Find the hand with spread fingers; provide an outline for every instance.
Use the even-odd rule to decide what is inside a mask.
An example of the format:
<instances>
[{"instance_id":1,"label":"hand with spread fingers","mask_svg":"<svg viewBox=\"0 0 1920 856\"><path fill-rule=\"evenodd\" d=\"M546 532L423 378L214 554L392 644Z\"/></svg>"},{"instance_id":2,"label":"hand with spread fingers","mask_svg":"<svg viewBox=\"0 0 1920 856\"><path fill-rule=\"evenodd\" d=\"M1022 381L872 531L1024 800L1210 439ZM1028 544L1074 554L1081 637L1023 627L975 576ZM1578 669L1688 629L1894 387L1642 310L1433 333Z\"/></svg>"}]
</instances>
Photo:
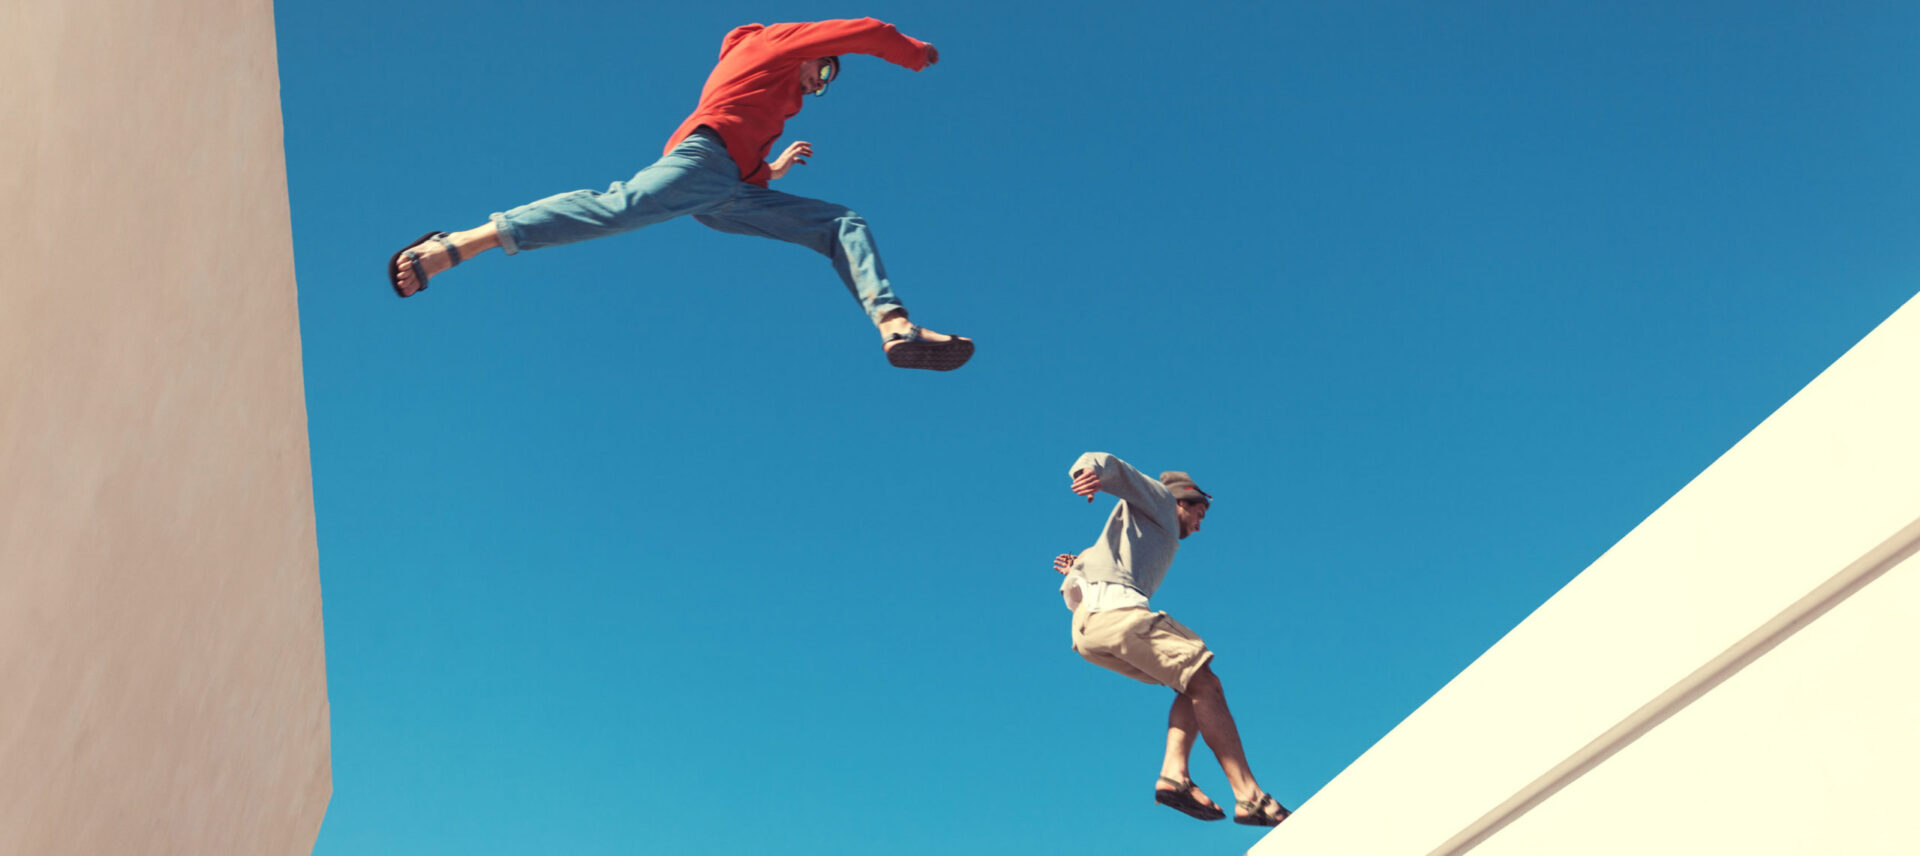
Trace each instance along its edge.
<instances>
[{"instance_id":1,"label":"hand with spread fingers","mask_svg":"<svg viewBox=\"0 0 1920 856\"><path fill-rule=\"evenodd\" d=\"M1055 559L1053 565L1054 569L1059 573L1064 574L1068 573L1078 558L1077 554L1060 554Z\"/></svg>"},{"instance_id":2,"label":"hand with spread fingers","mask_svg":"<svg viewBox=\"0 0 1920 856\"><path fill-rule=\"evenodd\" d=\"M810 143L806 141L796 141L788 146L785 150L770 166L769 173L772 179L782 178L793 165L805 165L806 159L814 154Z\"/></svg>"}]
</instances>

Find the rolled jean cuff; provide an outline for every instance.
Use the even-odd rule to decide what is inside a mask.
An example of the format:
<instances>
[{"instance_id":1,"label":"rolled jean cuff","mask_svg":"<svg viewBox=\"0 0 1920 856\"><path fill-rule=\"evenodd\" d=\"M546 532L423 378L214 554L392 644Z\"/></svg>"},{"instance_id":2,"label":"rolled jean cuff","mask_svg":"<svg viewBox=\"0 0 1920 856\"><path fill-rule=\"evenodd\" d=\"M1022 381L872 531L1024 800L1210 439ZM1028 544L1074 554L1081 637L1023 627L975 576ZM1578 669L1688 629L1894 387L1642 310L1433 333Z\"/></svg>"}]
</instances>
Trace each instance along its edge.
<instances>
[{"instance_id":1,"label":"rolled jean cuff","mask_svg":"<svg viewBox=\"0 0 1920 856\"><path fill-rule=\"evenodd\" d=\"M905 307L896 301L882 304L877 304L868 309L869 317L877 326L887 314L896 311L905 312Z\"/></svg>"},{"instance_id":2,"label":"rolled jean cuff","mask_svg":"<svg viewBox=\"0 0 1920 856\"><path fill-rule=\"evenodd\" d=\"M520 250L513 228L503 212L495 212L490 215L490 220L496 229L501 247L505 250L507 255L517 254Z\"/></svg>"}]
</instances>

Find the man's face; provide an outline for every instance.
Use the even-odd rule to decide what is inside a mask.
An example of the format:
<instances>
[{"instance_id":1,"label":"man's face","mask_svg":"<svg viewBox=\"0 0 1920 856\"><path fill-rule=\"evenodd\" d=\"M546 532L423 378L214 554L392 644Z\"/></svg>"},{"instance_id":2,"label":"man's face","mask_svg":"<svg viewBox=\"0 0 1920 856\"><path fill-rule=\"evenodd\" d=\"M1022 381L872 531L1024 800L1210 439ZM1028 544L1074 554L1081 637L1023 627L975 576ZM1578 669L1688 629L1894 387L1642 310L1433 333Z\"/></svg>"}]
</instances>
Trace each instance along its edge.
<instances>
[{"instance_id":1,"label":"man's face","mask_svg":"<svg viewBox=\"0 0 1920 856\"><path fill-rule=\"evenodd\" d=\"M1200 532L1202 522L1208 511L1209 504L1204 502L1189 502L1183 501L1178 504L1178 515L1180 527L1179 538L1184 539L1194 533Z\"/></svg>"},{"instance_id":2,"label":"man's face","mask_svg":"<svg viewBox=\"0 0 1920 856\"><path fill-rule=\"evenodd\" d=\"M800 66L799 81L803 93L811 95L823 94L829 84L837 74L837 64L825 58L817 58L806 61Z\"/></svg>"}]
</instances>

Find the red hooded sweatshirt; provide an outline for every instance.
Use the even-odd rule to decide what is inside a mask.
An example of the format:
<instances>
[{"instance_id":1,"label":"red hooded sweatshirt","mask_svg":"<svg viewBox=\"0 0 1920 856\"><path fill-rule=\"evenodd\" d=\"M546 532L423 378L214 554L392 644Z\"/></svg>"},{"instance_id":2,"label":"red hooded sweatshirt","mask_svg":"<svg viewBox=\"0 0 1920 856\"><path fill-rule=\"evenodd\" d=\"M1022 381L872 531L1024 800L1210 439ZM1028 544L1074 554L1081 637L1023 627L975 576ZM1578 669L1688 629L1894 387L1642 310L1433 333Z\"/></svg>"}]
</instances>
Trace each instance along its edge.
<instances>
[{"instance_id":1,"label":"red hooded sweatshirt","mask_svg":"<svg viewBox=\"0 0 1920 856\"><path fill-rule=\"evenodd\" d=\"M871 18L852 20L832 20L809 23L753 24L735 28L724 39L719 61L706 82L696 111L683 122L664 148L669 152L702 124L717 131L738 166L742 180L765 187L770 177L770 166L765 162L774 142L782 135L785 121L800 112L804 96L799 79L799 68L807 60L850 53L869 54L915 71L926 68L930 45L899 33L893 25Z\"/></svg>"}]
</instances>

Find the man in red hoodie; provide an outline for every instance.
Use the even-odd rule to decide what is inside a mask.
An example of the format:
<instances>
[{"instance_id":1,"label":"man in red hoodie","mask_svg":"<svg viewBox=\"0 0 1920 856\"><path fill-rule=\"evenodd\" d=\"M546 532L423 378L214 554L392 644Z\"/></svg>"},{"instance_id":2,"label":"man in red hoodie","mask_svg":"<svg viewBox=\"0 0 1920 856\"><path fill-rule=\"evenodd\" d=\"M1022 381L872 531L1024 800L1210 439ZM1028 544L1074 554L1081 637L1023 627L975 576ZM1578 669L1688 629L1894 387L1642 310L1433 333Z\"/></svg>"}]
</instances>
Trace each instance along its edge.
<instances>
[{"instance_id":1,"label":"man in red hoodie","mask_svg":"<svg viewBox=\"0 0 1920 856\"><path fill-rule=\"evenodd\" d=\"M579 189L491 215L488 223L462 232L429 232L392 256L388 275L395 292L404 299L426 288L430 279L474 255L498 247L509 254L616 234L686 215L722 232L768 237L805 246L830 257L837 273L879 329L890 364L905 368L952 370L972 357L973 341L917 327L893 293L866 221L847 207L769 189L767 185L813 154L809 142L795 141L770 163L766 160L787 119L800 112L805 95L823 95L840 72L839 54L866 53L918 72L939 61L935 46L901 34L890 23L867 19L741 26L728 34L696 109L668 140L663 157L624 183L615 182L605 193Z\"/></svg>"}]
</instances>

